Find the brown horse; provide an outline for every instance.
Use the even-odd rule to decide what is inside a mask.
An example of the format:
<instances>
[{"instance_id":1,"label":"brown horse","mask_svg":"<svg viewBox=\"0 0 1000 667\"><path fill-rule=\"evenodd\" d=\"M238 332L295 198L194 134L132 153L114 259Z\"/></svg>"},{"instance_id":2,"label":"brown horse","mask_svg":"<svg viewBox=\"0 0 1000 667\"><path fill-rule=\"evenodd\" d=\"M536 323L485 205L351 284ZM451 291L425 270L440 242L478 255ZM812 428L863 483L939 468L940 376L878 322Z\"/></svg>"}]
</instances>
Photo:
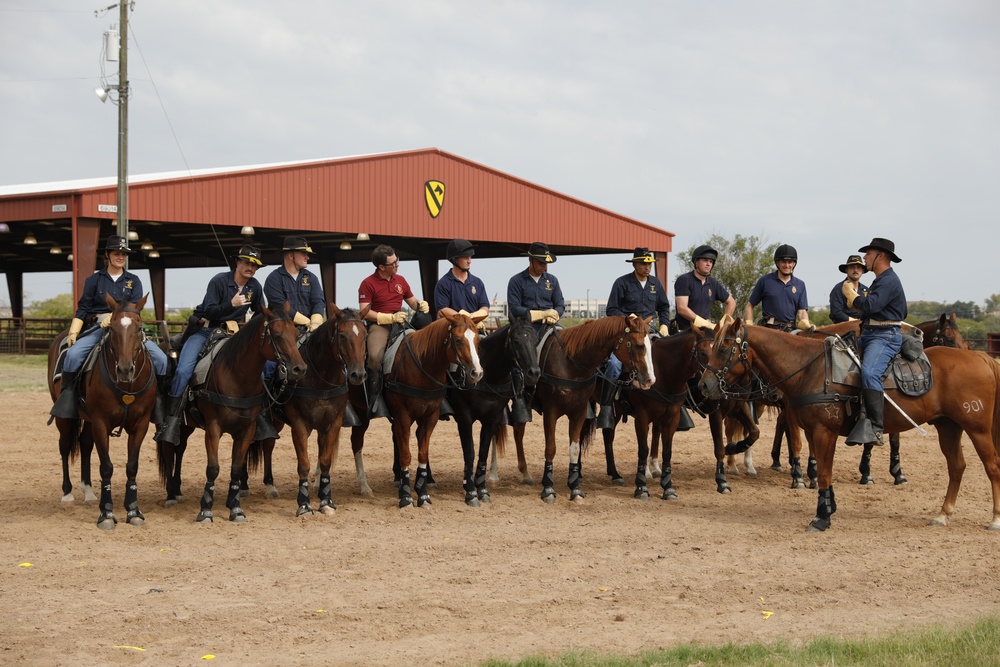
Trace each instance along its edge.
<instances>
[{"instance_id":1,"label":"brown horse","mask_svg":"<svg viewBox=\"0 0 1000 667\"><path fill-rule=\"evenodd\" d=\"M449 384L449 365L460 366L469 383L474 384L482 378L483 373L478 354L479 333L476 324L485 317L471 318L465 315L455 314L437 320L419 330L405 336L392 362L392 368L385 375L384 395L391 418L395 465L398 469L399 508L413 506L409 467L412 460L410 445L411 425L417 423L418 467L414 489L417 494L417 507L432 504L428 489L430 438L439 419L440 405ZM350 400L358 411L361 424L352 428L351 437L358 481L363 494L370 495L362 460L364 436L370 422L367 416L367 402L359 388L349 392Z\"/></svg>"},{"instance_id":2,"label":"brown horse","mask_svg":"<svg viewBox=\"0 0 1000 667\"><path fill-rule=\"evenodd\" d=\"M680 422L680 410L688 395L688 382L700 369L695 354L696 336L687 331L652 341L652 360L656 381L647 391L629 387L622 392L622 397L631 407L638 447L638 460L634 496L644 500L649 498L647 483L647 465L654 463L658 444L662 443L662 466L657 465L663 500L674 500L678 496L672 482L672 441ZM726 494L732 491L725 474L724 460L727 449L724 438L723 417L735 408L743 408L743 402L716 401L702 406L709 422L715 448L717 492ZM616 429L602 429L603 433L608 473L614 484L619 478L614 460L613 444ZM756 428L747 412L745 426L749 431ZM734 447L746 449L753 443L748 438L749 444L737 443ZM648 444L650 426L653 427L653 447ZM615 412L615 427L620 417L619 410Z\"/></svg>"},{"instance_id":3,"label":"brown horse","mask_svg":"<svg viewBox=\"0 0 1000 667\"><path fill-rule=\"evenodd\" d=\"M628 372L633 386L645 390L656 382L648 326L651 319L631 316L609 316L564 329L554 329L544 342L538 359L542 374L533 396L534 406L542 413L545 438L545 464L543 473L541 499L547 503L555 503L553 461L556 450L556 426L558 418L565 415L569 420L569 459L568 484L572 501L585 497L581 487L581 458L593 435L596 420L588 417L589 403L596 379L596 370L611 354L615 354ZM525 424L516 424L513 428L518 458L518 467L523 479L529 480L523 446Z\"/></svg>"},{"instance_id":4,"label":"brown horse","mask_svg":"<svg viewBox=\"0 0 1000 667\"><path fill-rule=\"evenodd\" d=\"M699 354L705 370L699 385L708 396L720 398L727 393L727 386L754 372L767 384L780 390L785 398L785 414L790 426L803 429L817 461L819 489L817 513L806 530L819 531L829 528L836 504L832 481L833 461L838 435L847 433L853 425L848 413L858 413L859 387L834 383L827 388L824 359L827 345L823 340L800 337L761 327L747 327L738 318L730 325L717 325L711 346L701 348ZM935 375L932 389L920 397L912 398L893 388L886 392L906 415L887 404L884 429L888 432L900 432L913 427L907 417L917 423L929 422L937 428L940 447L948 463L949 484L940 514L931 521L932 525L945 525L954 510L965 466L961 445L963 431L970 437L990 479L993 501L993 518L988 528L1000 531L1000 364L986 354L933 346L925 351Z\"/></svg>"},{"instance_id":5,"label":"brown horse","mask_svg":"<svg viewBox=\"0 0 1000 667\"><path fill-rule=\"evenodd\" d=\"M332 302L328 309L329 318L301 344L299 351L307 366L307 371L300 381L287 390L272 409L275 429L280 432L285 423L290 425L296 455L299 480L296 516L314 514L309 502L310 461L308 451L308 438L315 429L318 435L318 487L319 509L324 514L333 514L336 508L333 502L330 471L337 455L340 431L348 401L349 385L362 386L366 373L364 366L367 332L363 319L368 310L339 309ZM262 453L265 465L264 484L273 490L272 459L275 437L253 442L247 467L252 470Z\"/></svg>"},{"instance_id":6,"label":"brown horse","mask_svg":"<svg viewBox=\"0 0 1000 667\"><path fill-rule=\"evenodd\" d=\"M124 502L127 524L135 526L144 525L144 517L139 509L136 481L141 445L147 432L156 396L153 363L145 348L140 315L146 301L145 295L134 307L126 301L119 303L106 294L107 304L112 312L107 332L100 342L94 369L81 376L81 393L86 401L78 419L54 418L60 434L60 450L63 461L63 486L64 498L70 494L72 486L69 480L69 463L76 452L84 452L80 463L85 464L84 481L89 483L90 451L96 445L100 463L101 488L98 527L106 530L113 529L117 523L113 510L111 483L114 467L110 456L109 435L120 436L122 429L128 433L128 457L126 465L126 490ZM48 359L49 393L55 401L61 391L52 380L60 344L67 332L62 332L50 348Z\"/></svg>"},{"instance_id":7,"label":"brown horse","mask_svg":"<svg viewBox=\"0 0 1000 667\"><path fill-rule=\"evenodd\" d=\"M223 345L212 363L205 384L194 391L194 399L186 408L189 420L204 424L207 459L206 481L197 522L213 521L214 485L220 471L218 448L222 433L229 433L233 439L230 484L226 505L230 510L230 521L245 522L245 513L239 504L240 484L248 450L256 431L256 420L261 411L264 389L261 375L266 360L277 361L279 373L286 373L290 381L297 381L305 375L306 367L296 344L298 330L289 317L289 305L286 301L284 312L264 308ZM179 491L180 460L193 427L182 427L181 444L158 442L158 460L161 481L167 486L169 494Z\"/></svg>"}]
</instances>

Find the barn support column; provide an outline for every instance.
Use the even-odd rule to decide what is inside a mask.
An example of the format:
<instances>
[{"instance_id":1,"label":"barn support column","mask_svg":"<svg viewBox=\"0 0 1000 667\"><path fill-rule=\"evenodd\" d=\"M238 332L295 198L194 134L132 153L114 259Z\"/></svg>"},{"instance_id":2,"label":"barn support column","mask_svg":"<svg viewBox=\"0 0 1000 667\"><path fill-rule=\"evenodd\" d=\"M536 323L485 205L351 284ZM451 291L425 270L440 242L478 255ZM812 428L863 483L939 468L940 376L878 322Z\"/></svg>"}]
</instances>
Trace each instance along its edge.
<instances>
[{"instance_id":1,"label":"barn support column","mask_svg":"<svg viewBox=\"0 0 1000 667\"><path fill-rule=\"evenodd\" d=\"M321 256L320 263L320 276L322 283L326 304L327 316L329 316L329 303L336 303L336 263L332 260Z\"/></svg>"},{"instance_id":2,"label":"barn support column","mask_svg":"<svg viewBox=\"0 0 1000 667\"><path fill-rule=\"evenodd\" d=\"M73 221L73 252L74 256L73 267L73 300L74 310L83 292L85 280L94 273L98 264L98 254L101 219L81 218Z\"/></svg>"},{"instance_id":3,"label":"barn support column","mask_svg":"<svg viewBox=\"0 0 1000 667\"><path fill-rule=\"evenodd\" d=\"M655 265L655 274L660 280L666 289L667 284L668 268L667 253L654 252L654 256L656 260Z\"/></svg>"},{"instance_id":4,"label":"barn support column","mask_svg":"<svg viewBox=\"0 0 1000 667\"><path fill-rule=\"evenodd\" d=\"M438 281L437 266L437 259L432 259L422 256L419 260L419 269L421 281L422 299L428 302L432 317L436 317L437 307L434 301L434 291Z\"/></svg>"},{"instance_id":5,"label":"barn support column","mask_svg":"<svg viewBox=\"0 0 1000 667\"><path fill-rule=\"evenodd\" d=\"M165 267L160 263L159 265L149 265L148 270L150 275L151 289L154 301L154 312L156 320L165 320Z\"/></svg>"},{"instance_id":6,"label":"barn support column","mask_svg":"<svg viewBox=\"0 0 1000 667\"><path fill-rule=\"evenodd\" d=\"M6 270L6 276L12 317L19 318L24 317L23 282L23 272L14 270Z\"/></svg>"}]
</instances>

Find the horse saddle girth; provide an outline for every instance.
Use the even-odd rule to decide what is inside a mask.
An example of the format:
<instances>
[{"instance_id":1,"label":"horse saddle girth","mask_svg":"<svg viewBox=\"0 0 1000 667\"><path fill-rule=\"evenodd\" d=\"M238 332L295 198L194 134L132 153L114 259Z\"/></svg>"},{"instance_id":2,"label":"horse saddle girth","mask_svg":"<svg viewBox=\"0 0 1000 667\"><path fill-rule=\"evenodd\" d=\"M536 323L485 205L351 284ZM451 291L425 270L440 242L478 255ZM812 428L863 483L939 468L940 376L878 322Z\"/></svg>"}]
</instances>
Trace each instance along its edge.
<instances>
[{"instance_id":1,"label":"horse saddle girth","mask_svg":"<svg viewBox=\"0 0 1000 667\"><path fill-rule=\"evenodd\" d=\"M933 386L932 368L926 355L921 349L920 356L911 361L898 354L891 362L883 384L885 390L896 389L906 396L917 397L927 393ZM830 382L848 386L861 387L860 369L848 352L844 348L845 343L839 342L832 336L827 351L827 377Z\"/></svg>"}]
</instances>

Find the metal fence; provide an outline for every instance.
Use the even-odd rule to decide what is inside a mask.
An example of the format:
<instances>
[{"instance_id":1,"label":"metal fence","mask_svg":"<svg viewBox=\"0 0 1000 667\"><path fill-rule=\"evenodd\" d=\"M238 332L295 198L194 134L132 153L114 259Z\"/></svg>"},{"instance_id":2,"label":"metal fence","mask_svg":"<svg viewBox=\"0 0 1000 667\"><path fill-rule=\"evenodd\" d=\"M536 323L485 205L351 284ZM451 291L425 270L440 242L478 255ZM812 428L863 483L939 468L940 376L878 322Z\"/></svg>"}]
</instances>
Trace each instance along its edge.
<instances>
[{"instance_id":1,"label":"metal fence","mask_svg":"<svg viewBox=\"0 0 1000 667\"><path fill-rule=\"evenodd\" d=\"M45 354L58 334L68 328L72 320L59 318L9 318L0 318L0 354ZM148 337L160 345L168 338L182 332L187 323L186 321L147 320L143 322L143 327Z\"/></svg>"}]
</instances>

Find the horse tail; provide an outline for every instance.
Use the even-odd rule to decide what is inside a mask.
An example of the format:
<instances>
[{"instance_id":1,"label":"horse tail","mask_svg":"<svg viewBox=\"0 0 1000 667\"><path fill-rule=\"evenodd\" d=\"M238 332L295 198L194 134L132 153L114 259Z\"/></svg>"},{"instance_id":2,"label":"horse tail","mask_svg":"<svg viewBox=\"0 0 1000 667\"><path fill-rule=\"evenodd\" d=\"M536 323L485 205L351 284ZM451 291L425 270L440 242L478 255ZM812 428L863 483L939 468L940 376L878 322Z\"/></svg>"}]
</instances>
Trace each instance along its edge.
<instances>
[{"instance_id":1,"label":"horse tail","mask_svg":"<svg viewBox=\"0 0 1000 667\"><path fill-rule=\"evenodd\" d=\"M258 470L264 458L262 441L254 439L250 444L247 451L247 458L246 467L248 473L253 473Z\"/></svg>"},{"instance_id":2,"label":"horse tail","mask_svg":"<svg viewBox=\"0 0 1000 667\"><path fill-rule=\"evenodd\" d=\"M157 450L158 472L161 484L166 488L173 475L173 469L175 450L175 445L171 443L160 441L156 441Z\"/></svg>"},{"instance_id":3,"label":"horse tail","mask_svg":"<svg viewBox=\"0 0 1000 667\"><path fill-rule=\"evenodd\" d=\"M597 419L595 418L585 419L583 425L580 438L581 455L587 451L594 437L596 430Z\"/></svg>"},{"instance_id":4,"label":"horse tail","mask_svg":"<svg viewBox=\"0 0 1000 667\"><path fill-rule=\"evenodd\" d=\"M497 455L498 459L504 456L508 437L508 430L507 425L501 422L494 425L493 433L491 434L492 440L496 448Z\"/></svg>"}]
</instances>

